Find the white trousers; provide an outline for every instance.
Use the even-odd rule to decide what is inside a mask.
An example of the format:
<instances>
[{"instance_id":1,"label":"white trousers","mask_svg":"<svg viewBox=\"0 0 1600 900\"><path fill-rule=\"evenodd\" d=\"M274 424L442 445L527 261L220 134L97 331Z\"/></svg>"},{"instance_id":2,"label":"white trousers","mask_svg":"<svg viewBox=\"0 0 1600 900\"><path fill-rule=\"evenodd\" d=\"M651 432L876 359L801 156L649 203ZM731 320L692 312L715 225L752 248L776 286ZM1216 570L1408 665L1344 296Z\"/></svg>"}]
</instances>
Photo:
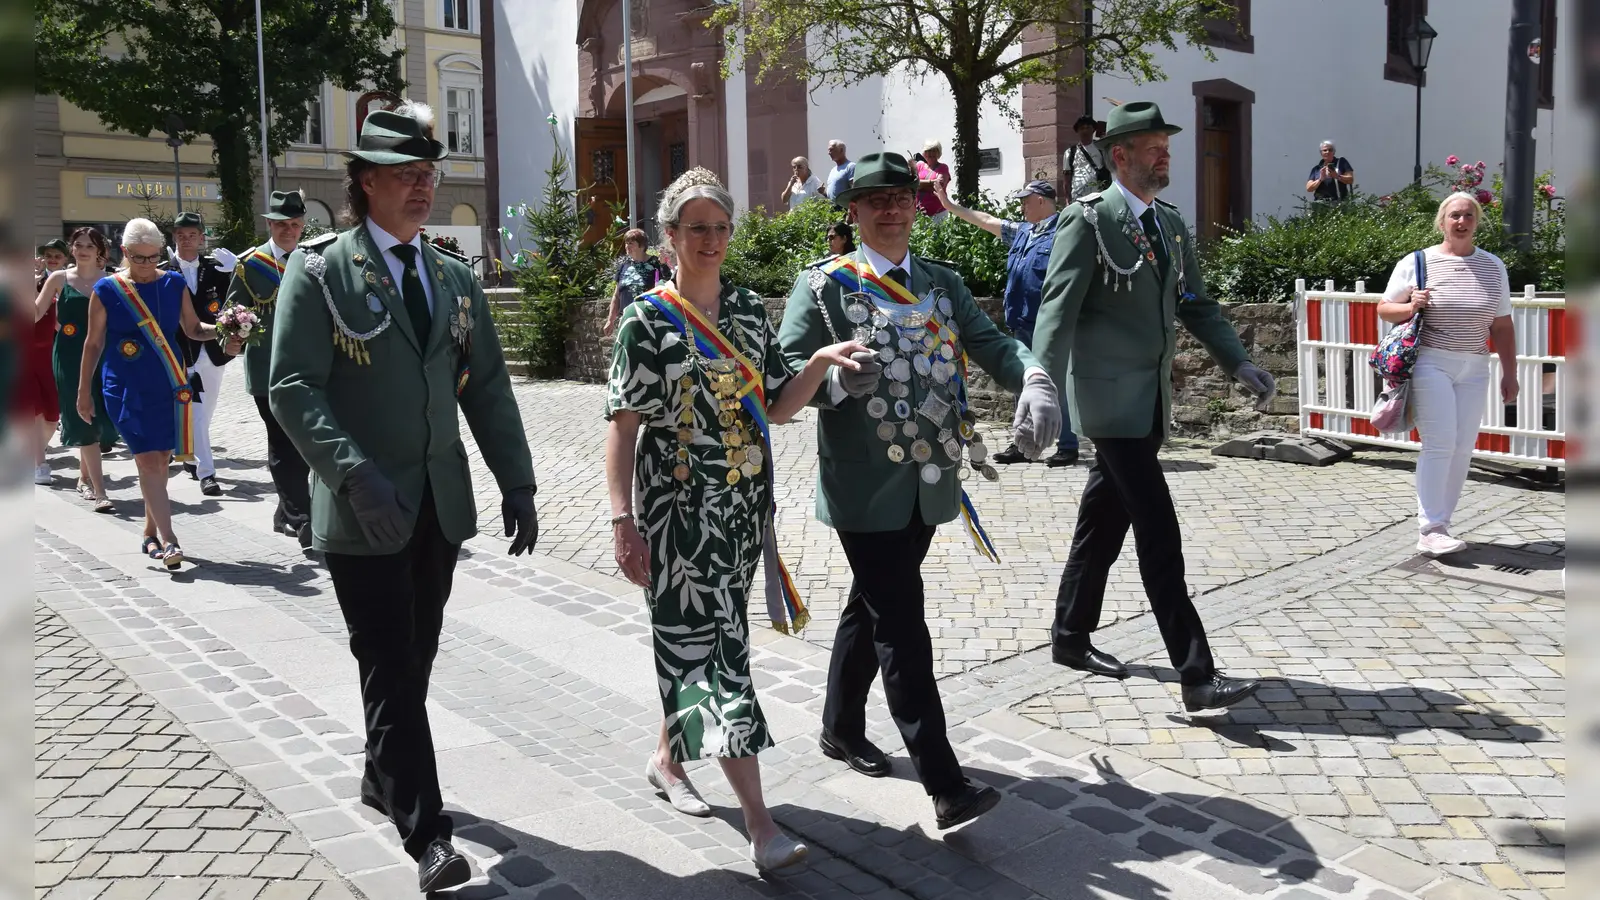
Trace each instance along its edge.
<instances>
[{"instance_id":1,"label":"white trousers","mask_svg":"<svg viewBox=\"0 0 1600 900\"><path fill-rule=\"evenodd\" d=\"M195 462L198 478L215 477L216 471L211 446L209 426L217 405L223 378L223 370L209 359L203 349L195 365L189 369L191 374L198 373L201 380L201 402L195 405L193 418Z\"/></svg>"},{"instance_id":2,"label":"white trousers","mask_svg":"<svg viewBox=\"0 0 1600 900\"><path fill-rule=\"evenodd\" d=\"M1489 375L1488 356L1422 347L1412 374L1411 401L1422 445L1416 472L1420 533L1447 531L1464 486L1487 401Z\"/></svg>"}]
</instances>

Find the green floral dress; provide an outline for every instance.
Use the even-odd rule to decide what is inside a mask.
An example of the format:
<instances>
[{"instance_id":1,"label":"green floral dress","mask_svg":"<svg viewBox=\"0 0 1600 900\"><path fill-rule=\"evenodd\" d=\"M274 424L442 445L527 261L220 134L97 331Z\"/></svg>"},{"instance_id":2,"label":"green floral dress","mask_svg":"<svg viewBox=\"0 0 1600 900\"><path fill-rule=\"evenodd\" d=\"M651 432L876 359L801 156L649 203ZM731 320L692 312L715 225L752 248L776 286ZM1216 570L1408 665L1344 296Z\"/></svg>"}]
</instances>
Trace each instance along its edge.
<instances>
[{"instance_id":1,"label":"green floral dress","mask_svg":"<svg viewBox=\"0 0 1600 900\"><path fill-rule=\"evenodd\" d=\"M750 677L748 603L754 570L761 559L763 528L772 504L770 464L750 414L739 408L733 420L721 413L704 360L698 364L678 327L646 299L631 304L620 317L608 389L606 417L631 409L643 417L635 470L638 524L650 551L651 586L646 595L651 615L656 666L672 757L676 760L752 756L773 744ZM759 296L724 283L717 328L762 374L769 407L792 376ZM743 431L758 447L755 457L745 456L741 473L725 437L731 431Z\"/></svg>"}]
</instances>

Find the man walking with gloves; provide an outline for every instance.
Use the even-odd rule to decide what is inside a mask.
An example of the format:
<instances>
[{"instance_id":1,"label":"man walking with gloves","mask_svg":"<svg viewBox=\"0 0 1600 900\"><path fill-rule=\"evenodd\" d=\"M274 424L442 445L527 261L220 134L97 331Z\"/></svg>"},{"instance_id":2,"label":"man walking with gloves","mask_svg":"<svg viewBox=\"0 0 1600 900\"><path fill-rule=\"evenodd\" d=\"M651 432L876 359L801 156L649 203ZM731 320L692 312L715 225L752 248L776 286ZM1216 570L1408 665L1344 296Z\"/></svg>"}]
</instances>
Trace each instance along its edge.
<instances>
[{"instance_id":1,"label":"man walking with gloves","mask_svg":"<svg viewBox=\"0 0 1600 900\"><path fill-rule=\"evenodd\" d=\"M1091 646L1091 634L1098 626L1108 573L1132 527L1143 583L1171 661L1181 677L1183 703L1188 711L1228 707L1256 692L1256 680L1228 678L1217 672L1203 627L1185 584L1179 521L1158 457L1171 416L1171 366L1176 346L1175 319L1181 321L1219 363L1266 404L1276 390L1271 375L1249 362L1238 336L1205 291L1189 230L1176 208L1155 196L1169 184L1170 135L1182 129L1166 123L1155 103L1133 101L1112 109L1099 147L1114 176L1110 189L1084 196L1064 211L1048 266L1033 344L1041 364L1063 388L1077 433L1092 440L1097 454L1082 495L1072 547L1059 586L1052 655L1058 664L1111 677L1127 677L1123 663Z\"/></svg>"},{"instance_id":2,"label":"man walking with gloves","mask_svg":"<svg viewBox=\"0 0 1600 900\"><path fill-rule=\"evenodd\" d=\"M1061 413L1055 387L1025 346L1003 334L977 306L957 273L908 253L919 179L902 155L884 152L858 158L854 182L838 196L860 225L859 251L819 261L799 274L778 336L792 365L826 345L853 338L873 347L877 365L837 374L819 390L817 516L837 531L854 576L833 646L820 745L823 753L872 778L890 774L888 758L866 738L865 706L871 683L881 668L888 705L942 829L953 827L992 809L1000 795L965 778L947 736L925 616L921 569L937 526L962 516L982 553L994 554L960 481L970 473L997 479L965 399L968 355L1004 386L1019 393L1016 442L1033 458L1059 435Z\"/></svg>"}]
</instances>

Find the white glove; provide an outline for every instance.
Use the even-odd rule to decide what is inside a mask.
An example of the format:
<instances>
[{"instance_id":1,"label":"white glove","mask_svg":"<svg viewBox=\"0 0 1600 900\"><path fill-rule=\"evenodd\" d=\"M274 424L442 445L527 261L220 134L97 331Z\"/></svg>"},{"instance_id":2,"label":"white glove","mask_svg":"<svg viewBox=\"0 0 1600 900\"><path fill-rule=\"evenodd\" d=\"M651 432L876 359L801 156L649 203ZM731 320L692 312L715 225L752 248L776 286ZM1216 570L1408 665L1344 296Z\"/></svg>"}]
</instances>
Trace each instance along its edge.
<instances>
[{"instance_id":1,"label":"white glove","mask_svg":"<svg viewBox=\"0 0 1600 900\"><path fill-rule=\"evenodd\" d=\"M1027 374L1023 388L1018 396L1013 425L1013 443L1030 460L1038 459L1059 440L1062 424L1062 415L1057 388L1044 370L1034 369Z\"/></svg>"},{"instance_id":2,"label":"white glove","mask_svg":"<svg viewBox=\"0 0 1600 900\"><path fill-rule=\"evenodd\" d=\"M212 250L212 255L217 261L219 265L219 270L225 272L232 272L235 268L237 264L237 258L235 254L223 247L219 247Z\"/></svg>"},{"instance_id":3,"label":"white glove","mask_svg":"<svg viewBox=\"0 0 1600 900\"><path fill-rule=\"evenodd\" d=\"M1249 361L1245 361L1233 372L1234 376L1243 386L1258 398L1254 408L1259 412L1266 412L1277 391L1275 381L1272 375Z\"/></svg>"}]
</instances>

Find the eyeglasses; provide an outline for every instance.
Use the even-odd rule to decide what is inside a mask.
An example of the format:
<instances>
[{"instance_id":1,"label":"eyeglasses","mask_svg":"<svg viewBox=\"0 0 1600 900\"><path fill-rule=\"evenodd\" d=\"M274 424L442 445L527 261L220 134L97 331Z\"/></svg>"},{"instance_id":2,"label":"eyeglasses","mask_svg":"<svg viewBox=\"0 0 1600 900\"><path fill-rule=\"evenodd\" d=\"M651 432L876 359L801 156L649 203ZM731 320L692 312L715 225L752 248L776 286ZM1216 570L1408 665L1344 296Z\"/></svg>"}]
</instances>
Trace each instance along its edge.
<instances>
[{"instance_id":1,"label":"eyeglasses","mask_svg":"<svg viewBox=\"0 0 1600 900\"><path fill-rule=\"evenodd\" d=\"M724 222L716 223L694 223L682 226L694 239L701 240L712 237L718 240L726 240L730 238L733 230L732 224Z\"/></svg>"},{"instance_id":2,"label":"eyeglasses","mask_svg":"<svg viewBox=\"0 0 1600 900\"><path fill-rule=\"evenodd\" d=\"M395 176L404 186L413 187L425 179L431 179L431 186L435 187L443 180L444 172L436 168L425 168L414 166L406 166L395 169Z\"/></svg>"},{"instance_id":3,"label":"eyeglasses","mask_svg":"<svg viewBox=\"0 0 1600 900\"><path fill-rule=\"evenodd\" d=\"M149 255L144 255L128 253L125 255L127 260L133 263L144 265L161 263L162 257L160 253Z\"/></svg>"},{"instance_id":4,"label":"eyeglasses","mask_svg":"<svg viewBox=\"0 0 1600 900\"><path fill-rule=\"evenodd\" d=\"M915 194L908 192L896 192L892 193L876 193L868 195L865 199L867 204L874 210L886 210L891 208L910 209L915 201Z\"/></svg>"}]
</instances>

